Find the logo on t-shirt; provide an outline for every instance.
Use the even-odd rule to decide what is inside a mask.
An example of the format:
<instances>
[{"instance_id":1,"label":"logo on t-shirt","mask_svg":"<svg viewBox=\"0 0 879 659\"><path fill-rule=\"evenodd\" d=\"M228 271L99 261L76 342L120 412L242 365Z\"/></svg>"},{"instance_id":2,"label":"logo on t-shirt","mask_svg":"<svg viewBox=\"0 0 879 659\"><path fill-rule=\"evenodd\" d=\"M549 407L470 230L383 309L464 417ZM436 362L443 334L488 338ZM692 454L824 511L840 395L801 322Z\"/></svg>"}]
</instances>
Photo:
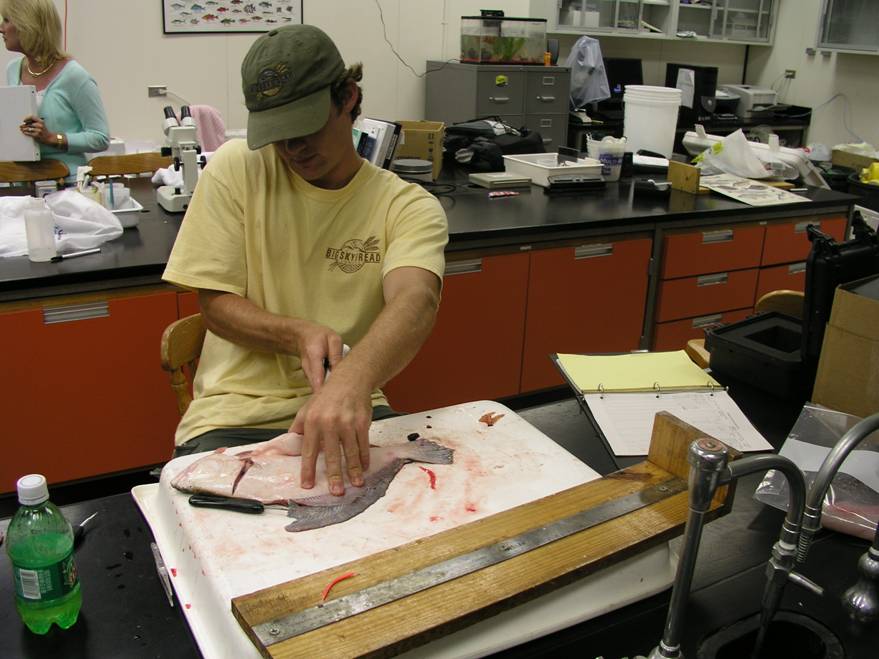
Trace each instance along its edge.
<instances>
[{"instance_id":1,"label":"logo on t-shirt","mask_svg":"<svg viewBox=\"0 0 879 659\"><path fill-rule=\"evenodd\" d=\"M359 239L349 239L339 248L327 247L326 258L332 261L329 267L330 270L337 267L346 273L353 273L362 268L365 263L381 263L381 255L379 251L379 240L373 235L364 241Z\"/></svg>"}]
</instances>

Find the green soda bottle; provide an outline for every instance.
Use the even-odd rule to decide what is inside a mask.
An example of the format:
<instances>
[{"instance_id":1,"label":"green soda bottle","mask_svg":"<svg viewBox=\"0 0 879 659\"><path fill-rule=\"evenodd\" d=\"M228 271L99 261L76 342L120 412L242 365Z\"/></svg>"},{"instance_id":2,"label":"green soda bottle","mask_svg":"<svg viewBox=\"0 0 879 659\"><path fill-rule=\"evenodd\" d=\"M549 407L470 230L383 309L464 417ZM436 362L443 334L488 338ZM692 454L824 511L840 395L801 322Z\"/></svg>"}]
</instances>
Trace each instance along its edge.
<instances>
[{"instance_id":1,"label":"green soda bottle","mask_svg":"<svg viewBox=\"0 0 879 659\"><path fill-rule=\"evenodd\" d=\"M13 517L7 530L7 552L11 560L15 591L16 607L23 621L31 631L37 634L47 634L53 622L65 630L76 622L82 602L79 582L73 558L74 539L71 526L56 506L49 501L47 483L44 475L32 474L20 478L17 483L18 498L21 506Z\"/></svg>"}]
</instances>

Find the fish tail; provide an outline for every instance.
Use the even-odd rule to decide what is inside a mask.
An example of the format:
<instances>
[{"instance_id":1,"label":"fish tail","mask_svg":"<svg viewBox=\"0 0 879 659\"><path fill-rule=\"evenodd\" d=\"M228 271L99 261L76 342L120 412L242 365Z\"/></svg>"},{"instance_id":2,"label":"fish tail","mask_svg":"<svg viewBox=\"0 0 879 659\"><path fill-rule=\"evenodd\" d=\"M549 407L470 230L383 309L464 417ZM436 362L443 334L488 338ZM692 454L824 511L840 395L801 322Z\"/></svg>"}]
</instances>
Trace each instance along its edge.
<instances>
[{"instance_id":1,"label":"fish tail","mask_svg":"<svg viewBox=\"0 0 879 659\"><path fill-rule=\"evenodd\" d=\"M453 458L454 450L423 438L420 438L410 445L411 450L407 456L410 460L435 464L453 464Z\"/></svg>"}]
</instances>

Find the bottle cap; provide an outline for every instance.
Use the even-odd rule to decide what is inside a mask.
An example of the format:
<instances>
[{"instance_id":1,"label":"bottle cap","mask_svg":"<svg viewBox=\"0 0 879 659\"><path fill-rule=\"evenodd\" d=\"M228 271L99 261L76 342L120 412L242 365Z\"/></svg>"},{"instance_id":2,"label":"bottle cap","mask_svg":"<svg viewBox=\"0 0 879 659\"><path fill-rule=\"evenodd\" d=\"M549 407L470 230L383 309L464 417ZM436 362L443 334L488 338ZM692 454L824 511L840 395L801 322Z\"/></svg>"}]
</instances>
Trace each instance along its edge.
<instances>
[{"instance_id":1,"label":"bottle cap","mask_svg":"<svg viewBox=\"0 0 879 659\"><path fill-rule=\"evenodd\" d=\"M18 499L21 504L31 506L39 504L45 501L49 498L47 483L45 477L39 474L31 474L19 478L17 482L17 487Z\"/></svg>"}]
</instances>

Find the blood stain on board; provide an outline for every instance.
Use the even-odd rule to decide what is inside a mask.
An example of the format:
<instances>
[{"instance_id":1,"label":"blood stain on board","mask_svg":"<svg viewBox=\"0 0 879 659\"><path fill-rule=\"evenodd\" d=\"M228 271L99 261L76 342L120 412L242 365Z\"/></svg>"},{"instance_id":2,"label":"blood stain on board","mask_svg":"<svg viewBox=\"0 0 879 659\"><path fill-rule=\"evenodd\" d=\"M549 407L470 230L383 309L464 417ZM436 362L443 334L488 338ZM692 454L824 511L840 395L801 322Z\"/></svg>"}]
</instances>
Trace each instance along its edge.
<instances>
[{"instance_id":1,"label":"blood stain on board","mask_svg":"<svg viewBox=\"0 0 879 659\"><path fill-rule=\"evenodd\" d=\"M465 507L465 511L473 513L477 512L477 509L474 503L467 503Z\"/></svg>"},{"instance_id":2,"label":"blood stain on board","mask_svg":"<svg viewBox=\"0 0 879 659\"><path fill-rule=\"evenodd\" d=\"M432 522L436 522L440 520L442 518L436 515L432 515L429 517L429 521Z\"/></svg>"},{"instance_id":3,"label":"blood stain on board","mask_svg":"<svg viewBox=\"0 0 879 659\"><path fill-rule=\"evenodd\" d=\"M185 603L184 605L186 609L190 609L191 608L191 604L189 603Z\"/></svg>"},{"instance_id":4,"label":"blood stain on board","mask_svg":"<svg viewBox=\"0 0 879 659\"><path fill-rule=\"evenodd\" d=\"M172 567L170 570L173 577L176 577L177 575L177 569Z\"/></svg>"}]
</instances>

